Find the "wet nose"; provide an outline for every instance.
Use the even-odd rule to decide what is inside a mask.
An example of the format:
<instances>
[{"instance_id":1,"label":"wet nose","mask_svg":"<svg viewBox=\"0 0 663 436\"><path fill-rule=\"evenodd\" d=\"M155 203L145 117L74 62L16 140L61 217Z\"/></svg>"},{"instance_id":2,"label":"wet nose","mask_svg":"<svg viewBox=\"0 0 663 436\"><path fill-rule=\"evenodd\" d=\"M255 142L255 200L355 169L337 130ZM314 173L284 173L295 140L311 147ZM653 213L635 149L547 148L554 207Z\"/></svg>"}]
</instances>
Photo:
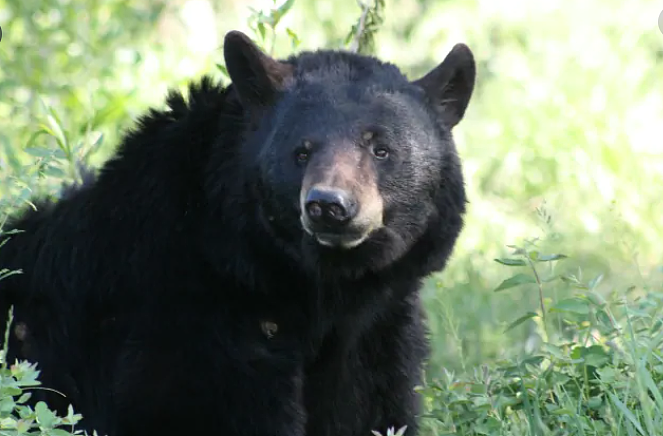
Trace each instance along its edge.
<instances>
[{"instance_id":1,"label":"wet nose","mask_svg":"<svg viewBox=\"0 0 663 436\"><path fill-rule=\"evenodd\" d=\"M357 203L353 198L351 194L341 189L331 188L314 187L309 190L306 198L305 207L306 213L310 220L316 223L325 224L329 226L339 226L348 222L357 215Z\"/></svg>"}]
</instances>

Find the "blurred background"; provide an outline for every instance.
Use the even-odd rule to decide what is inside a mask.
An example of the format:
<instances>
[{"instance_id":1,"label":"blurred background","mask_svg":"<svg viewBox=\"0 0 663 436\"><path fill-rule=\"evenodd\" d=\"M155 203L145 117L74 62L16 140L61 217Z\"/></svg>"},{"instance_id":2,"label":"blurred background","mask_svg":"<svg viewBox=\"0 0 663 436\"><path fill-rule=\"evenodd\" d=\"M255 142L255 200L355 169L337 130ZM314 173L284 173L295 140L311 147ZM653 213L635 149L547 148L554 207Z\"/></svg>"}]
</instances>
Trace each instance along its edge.
<instances>
[{"instance_id":1,"label":"blurred background","mask_svg":"<svg viewBox=\"0 0 663 436\"><path fill-rule=\"evenodd\" d=\"M505 327L523 313L537 311L541 303L537 285L529 283L494 293L515 271L493 260L510 254L509 244L521 246L534 238L541 253L564 254L569 258L542 265L543 271L587 281L602 275L594 284L599 292L631 296L661 288L663 277L663 35L656 25L663 3L649 0L554 0L543 2L520 0L386 0L384 18L375 35L375 54L398 65L412 79L439 63L457 41L470 45L478 63L477 88L464 121L454 130L469 189L470 206L465 228L446 271L429 279L424 290L434 350L427 374L433 378L445 370L463 371L510 356L528 353L541 342L541 330L534 318L505 333ZM225 81L221 43L227 30L238 29L258 38L257 12L277 7L272 0L86 0L0 0L0 24L3 30L0 52L0 200L5 213L21 207L32 192L54 193L60 181L74 176L70 163L81 159L97 166L105 160L137 116L151 105L161 106L168 87L180 87L206 73ZM276 28L276 39L267 28L263 45L280 57L302 49L347 47L346 37L362 12L355 0L313 1L295 0ZM573 291L567 279L546 283L545 304Z\"/></svg>"}]
</instances>

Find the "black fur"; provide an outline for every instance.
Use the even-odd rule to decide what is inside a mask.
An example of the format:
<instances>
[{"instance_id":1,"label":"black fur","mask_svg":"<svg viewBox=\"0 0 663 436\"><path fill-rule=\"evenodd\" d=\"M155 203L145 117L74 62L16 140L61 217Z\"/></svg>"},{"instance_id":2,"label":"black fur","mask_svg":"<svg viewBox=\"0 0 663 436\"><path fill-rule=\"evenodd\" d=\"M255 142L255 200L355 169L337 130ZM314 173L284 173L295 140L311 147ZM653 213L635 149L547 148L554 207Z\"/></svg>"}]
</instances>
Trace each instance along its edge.
<instances>
[{"instance_id":1,"label":"black fur","mask_svg":"<svg viewBox=\"0 0 663 436\"><path fill-rule=\"evenodd\" d=\"M443 268L461 229L466 200L460 163L447 125L438 115L439 105L422 88L408 81L395 66L355 54L319 50L290 57L285 63L293 67L294 75L260 110L241 100L233 85L224 89L207 78L190 87L188 99L171 92L166 111L150 110L121 144L117 153L84 188L71 191L55 204L42 203L10 224L19 230L0 251L0 266L24 271L0 282L0 309L4 315L10 304L15 305L15 322L27 327L28 335L11 334L10 356L39 362L43 384L67 394L67 399L45 390L34 394L63 412L70 401L84 417L84 427L114 436L199 434L317 436L369 436L371 431L408 425L408 435L416 434L419 399L412 388L419 383L427 347L418 290L422 278ZM393 142L395 160L378 168L378 184L386 204L385 227L356 249L339 252L319 246L301 230L296 202L302 173L292 164L291 149L299 134L350 135L361 121L382 125Z\"/></svg>"}]
</instances>

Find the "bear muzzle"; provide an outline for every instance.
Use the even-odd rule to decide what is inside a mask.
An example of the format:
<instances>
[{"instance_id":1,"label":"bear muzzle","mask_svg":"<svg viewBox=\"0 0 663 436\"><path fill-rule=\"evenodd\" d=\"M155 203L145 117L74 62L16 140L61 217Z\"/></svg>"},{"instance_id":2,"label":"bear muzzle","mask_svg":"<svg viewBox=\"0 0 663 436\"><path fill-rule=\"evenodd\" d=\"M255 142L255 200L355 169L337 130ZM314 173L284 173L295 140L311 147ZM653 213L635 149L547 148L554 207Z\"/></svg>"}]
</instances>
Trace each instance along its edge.
<instances>
[{"instance_id":1,"label":"bear muzzle","mask_svg":"<svg viewBox=\"0 0 663 436\"><path fill-rule=\"evenodd\" d=\"M312 236L321 245L334 248L350 249L358 246L366 240L374 230L381 226L382 216L381 211L373 207L363 207L361 201L350 191L334 187L314 185L302 196L301 213L300 219L305 232Z\"/></svg>"},{"instance_id":2,"label":"bear muzzle","mask_svg":"<svg viewBox=\"0 0 663 436\"><path fill-rule=\"evenodd\" d=\"M324 227L333 230L339 230L346 226L357 215L358 209L357 201L350 192L337 188L313 187L309 191L306 197L304 205L304 212L313 225Z\"/></svg>"}]
</instances>

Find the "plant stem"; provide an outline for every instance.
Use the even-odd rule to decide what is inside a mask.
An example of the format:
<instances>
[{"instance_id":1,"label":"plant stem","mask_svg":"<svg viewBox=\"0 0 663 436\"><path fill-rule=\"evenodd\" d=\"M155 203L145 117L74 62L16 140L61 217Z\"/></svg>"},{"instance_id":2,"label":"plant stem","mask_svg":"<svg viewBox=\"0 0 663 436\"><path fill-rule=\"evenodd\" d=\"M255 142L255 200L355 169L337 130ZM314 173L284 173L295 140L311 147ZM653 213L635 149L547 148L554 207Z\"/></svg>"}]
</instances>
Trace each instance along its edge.
<instances>
[{"instance_id":1,"label":"plant stem","mask_svg":"<svg viewBox=\"0 0 663 436\"><path fill-rule=\"evenodd\" d=\"M365 29L367 15L371 7L361 2L362 11L355 35L355 36L349 48L350 51L355 52L359 51L360 45L360 41Z\"/></svg>"},{"instance_id":2,"label":"plant stem","mask_svg":"<svg viewBox=\"0 0 663 436\"><path fill-rule=\"evenodd\" d=\"M543 288L543 284L538 273L534 264L527 253L525 255L528 263L533 272L538 287L539 295L539 300L541 312L542 320L544 328L544 332L546 335L546 341L548 340L548 336L545 305L544 300Z\"/></svg>"}]
</instances>

